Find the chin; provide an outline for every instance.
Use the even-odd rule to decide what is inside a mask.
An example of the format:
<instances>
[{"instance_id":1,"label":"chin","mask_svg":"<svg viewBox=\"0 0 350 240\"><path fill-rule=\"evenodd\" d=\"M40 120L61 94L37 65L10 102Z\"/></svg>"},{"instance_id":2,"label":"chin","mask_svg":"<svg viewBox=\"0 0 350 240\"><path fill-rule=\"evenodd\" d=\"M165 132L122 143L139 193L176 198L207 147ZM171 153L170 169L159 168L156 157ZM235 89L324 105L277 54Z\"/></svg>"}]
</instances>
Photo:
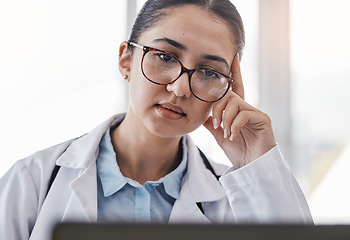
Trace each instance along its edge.
<instances>
[{"instance_id":1,"label":"chin","mask_svg":"<svg viewBox=\"0 0 350 240\"><path fill-rule=\"evenodd\" d=\"M175 124L154 124L154 122L152 122L148 129L155 135L161 138L171 138L182 137L182 136L190 133L197 129L197 128L203 124L201 124L194 126L188 127L190 126L183 127L179 124L173 123Z\"/></svg>"},{"instance_id":2,"label":"chin","mask_svg":"<svg viewBox=\"0 0 350 240\"><path fill-rule=\"evenodd\" d=\"M149 129L152 134L158 137L163 138L173 138L180 137L188 133L174 128L170 128L170 126L165 127L163 128L158 126L156 127L152 127Z\"/></svg>"}]
</instances>

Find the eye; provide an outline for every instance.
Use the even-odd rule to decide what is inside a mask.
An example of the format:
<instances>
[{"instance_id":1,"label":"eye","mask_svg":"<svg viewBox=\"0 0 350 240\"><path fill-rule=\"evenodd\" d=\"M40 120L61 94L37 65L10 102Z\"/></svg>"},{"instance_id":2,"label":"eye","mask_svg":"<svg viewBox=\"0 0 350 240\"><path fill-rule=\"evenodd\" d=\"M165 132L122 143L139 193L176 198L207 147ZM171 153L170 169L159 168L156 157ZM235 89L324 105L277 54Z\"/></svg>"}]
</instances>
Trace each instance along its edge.
<instances>
[{"instance_id":1,"label":"eye","mask_svg":"<svg viewBox=\"0 0 350 240\"><path fill-rule=\"evenodd\" d=\"M217 77L219 77L217 73L211 70L205 70L205 72L206 76L211 77L219 78Z\"/></svg>"},{"instance_id":2,"label":"eye","mask_svg":"<svg viewBox=\"0 0 350 240\"><path fill-rule=\"evenodd\" d=\"M220 78L219 74L215 71L210 69L200 69L200 73L203 74L201 75L207 78L216 79Z\"/></svg>"},{"instance_id":3,"label":"eye","mask_svg":"<svg viewBox=\"0 0 350 240\"><path fill-rule=\"evenodd\" d=\"M174 57L168 54L159 52L155 54L157 55L155 56L158 56L158 58L165 62L176 61Z\"/></svg>"}]
</instances>

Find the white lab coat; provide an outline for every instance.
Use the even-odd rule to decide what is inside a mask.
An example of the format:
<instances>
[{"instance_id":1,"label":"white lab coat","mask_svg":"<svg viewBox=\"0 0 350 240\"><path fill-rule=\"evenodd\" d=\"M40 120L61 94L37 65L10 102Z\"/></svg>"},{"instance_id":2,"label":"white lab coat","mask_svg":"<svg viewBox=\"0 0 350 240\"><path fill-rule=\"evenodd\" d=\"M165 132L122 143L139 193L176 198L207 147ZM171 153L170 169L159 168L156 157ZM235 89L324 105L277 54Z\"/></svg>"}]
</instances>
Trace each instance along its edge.
<instances>
[{"instance_id":1,"label":"white lab coat","mask_svg":"<svg viewBox=\"0 0 350 240\"><path fill-rule=\"evenodd\" d=\"M100 125L91 132L83 136L44 150L17 162L4 176L0 181L0 240L11 239L18 239L45 240L50 239L51 232L56 223L68 221L97 222L97 185L96 162L100 140L110 125L119 115L111 118ZM183 177L179 198L175 202L169 219L169 223L282 223L312 223L312 218L304 196L290 169L280 153L278 146L273 149L257 160L237 170L211 162L217 174L222 174L226 169L219 182L215 177L206 167L196 147L187 135L189 153L187 173ZM46 197L48 182L55 164L61 167ZM204 215L198 207L196 202L201 202L204 210Z\"/></svg>"}]
</instances>

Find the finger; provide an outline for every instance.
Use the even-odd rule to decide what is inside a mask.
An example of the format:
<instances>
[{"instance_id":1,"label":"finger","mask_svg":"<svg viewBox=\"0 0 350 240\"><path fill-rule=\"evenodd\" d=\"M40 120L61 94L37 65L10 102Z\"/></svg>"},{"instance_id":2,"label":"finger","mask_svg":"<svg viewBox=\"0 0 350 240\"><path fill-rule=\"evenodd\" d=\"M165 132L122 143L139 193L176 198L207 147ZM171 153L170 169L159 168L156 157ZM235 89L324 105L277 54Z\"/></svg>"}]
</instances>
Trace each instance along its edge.
<instances>
[{"instance_id":1,"label":"finger","mask_svg":"<svg viewBox=\"0 0 350 240\"><path fill-rule=\"evenodd\" d=\"M232 124L230 129L231 131L230 140L233 140L239 133L244 126L249 122L250 116L250 111L241 111L234 120Z\"/></svg>"},{"instance_id":2,"label":"finger","mask_svg":"<svg viewBox=\"0 0 350 240\"><path fill-rule=\"evenodd\" d=\"M224 138L228 138L231 134L231 126L233 122L240 110L238 99L239 98L233 99L235 98L231 98L226 107L224 112L223 117L222 123L224 130Z\"/></svg>"},{"instance_id":3,"label":"finger","mask_svg":"<svg viewBox=\"0 0 350 240\"><path fill-rule=\"evenodd\" d=\"M241 74L241 71L239 58L239 54L238 52L233 60L231 68L231 72L232 76L235 80L233 84L232 85L232 91L236 93L238 95L243 99L245 98L244 93L244 87Z\"/></svg>"},{"instance_id":4,"label":"finger","mask_svg":"<svg viewBox=\"0 0 350 240\"><path fill-rule=\"evenodd\" d=\"M213 125L214 129L217 129L221 124L222 119L223 117L223 113L226 107L228 102L228 98L226 97L224 97L224 98L217 102L213 104L212 111L213 121Z\"/></svg>"},{"instance_id":5,"label":"finger","mask_svg":"<svg viewBox=\"0 0 350 240\"><path fill-rule=\"evenodd\" d=\"M203 125L204 126L209 130L214 137L218 143L222 142L223 138L223 129L220 127L219 127L215 129L213 125L213 120L214 118L210 116L207 120Z\"/></svg>"},{"instance_id":6,"label":"finger","mask_svg":"<svg viewBox=\"0 0 350 240\"><path fill-rule=\"evenodd\" d=\"M250 105L233 92L229 93L231 95L224 111L223 117L222 124L224 128L224 134L225 138L229 137L231 133L231 126L234 120L239 113L239 112L244 111L256 111L256 109Z\"/></svg>"},{"instance_id":7,"label":"finger","mask_svg":"<svg viewBox=\"0 0 350 240\"><path fill-rule=\"evenodd\" d=\"M241 111L234 120L231 126L231 133L230 140L233 140L240 132L244 127L249 126L251 132L254 133L255 131L259 131L267 128L268 125L270 125L270 121L269 117L265 114L259 111L258 111L244 110L246 111Z\"/></svg>"}]
</instances>

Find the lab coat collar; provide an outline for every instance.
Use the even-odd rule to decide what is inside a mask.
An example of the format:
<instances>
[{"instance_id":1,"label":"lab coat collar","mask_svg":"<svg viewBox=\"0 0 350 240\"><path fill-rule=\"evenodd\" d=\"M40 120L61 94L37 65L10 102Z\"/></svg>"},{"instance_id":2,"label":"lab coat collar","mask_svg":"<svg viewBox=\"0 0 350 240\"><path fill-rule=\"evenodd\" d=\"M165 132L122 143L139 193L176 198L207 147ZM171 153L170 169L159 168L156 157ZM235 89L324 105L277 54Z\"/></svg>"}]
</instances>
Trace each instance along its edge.
<instances>
[{"instance_id":1,"label":"lab coat collar","mask_svg":"<svg viewBox=\"0 0 350 240\"><path fill-rule=\"evenodd\" d=\"M206 167L200 155L198 150L190 136L186 136L188 147L188 167L186 175L188 175L187 181L190 189L196 202L209 202L218 200L226 196L226 194L220 183L212 173ZM89 133L72 142L65 152L57 161L57 165L70 168L77 168L88 169L91 164L96 165L96 161L98 154L99 144L104 134L111 124L118 121L126 115L124 114L119 114L110 118L101 124Z\"/></svg>"},{"instance_id":2,"label":"lab coat collar","mask_svg":"<svg viewBox=\"0 0 350 240\"><path fill-rule=\"evenodd\" d=\"M98 154L98 147L101 139L109 126L123 118L126 114L119 114L108 119L89 133L72 142L65 152L61 156L56 163L61 166L76 169L81 169L83 173L70 184L71 188L78 200L86 215L90 221L97 221L97 194L96 161ZM201 222L205 223L210 221L203 215L196 203L203 202L211 202L219 200L227 196L225 191L218 180L206 167L197 148L189 136L187 136L188 152L188 162L187 171L182 180L182 184L179 198L175 201L169 222L176 222L186 220L196 222ZM85 188L89 185L89 190Z\"/></svg>"},{"instance_id":3,"label":"lab coat collar","mask_svg":"<svg viewBox=\"0 0 350 240\"><path fill-rule=\"evenodd\" d=\"M87 169L90 164L95 164L98 154L99 149L98 147L101 140L104 134L113 122L117 121L125 116L125 114L119 114L112 117L107 120L98 126L90 132L84 135L72 142L70 146L67 149L56 162L57 165L65 167L79 169L77 168ZM74 161L71 160L74 159Z\"/></svg>"},{"instance_id":4,"label":"lab coat collar","mask_svg":"<svg viewBox=\"0 0 350 240\"><path fill-rule=\"evenodd\" d=\"M118 121L126 115L124 114L120 114L110 118L101 124L89 133L73 141L63 154L58 159L56 162L57 165L73 169L80 169L79 177L78 177L70 183L70 187L89 221L93 222L97 221L97 192L96 161L99 149L99 144L108 127L114 122ZM70 207L74 213L77 208L74 204Z\"/></svg>"}]
</instances>

